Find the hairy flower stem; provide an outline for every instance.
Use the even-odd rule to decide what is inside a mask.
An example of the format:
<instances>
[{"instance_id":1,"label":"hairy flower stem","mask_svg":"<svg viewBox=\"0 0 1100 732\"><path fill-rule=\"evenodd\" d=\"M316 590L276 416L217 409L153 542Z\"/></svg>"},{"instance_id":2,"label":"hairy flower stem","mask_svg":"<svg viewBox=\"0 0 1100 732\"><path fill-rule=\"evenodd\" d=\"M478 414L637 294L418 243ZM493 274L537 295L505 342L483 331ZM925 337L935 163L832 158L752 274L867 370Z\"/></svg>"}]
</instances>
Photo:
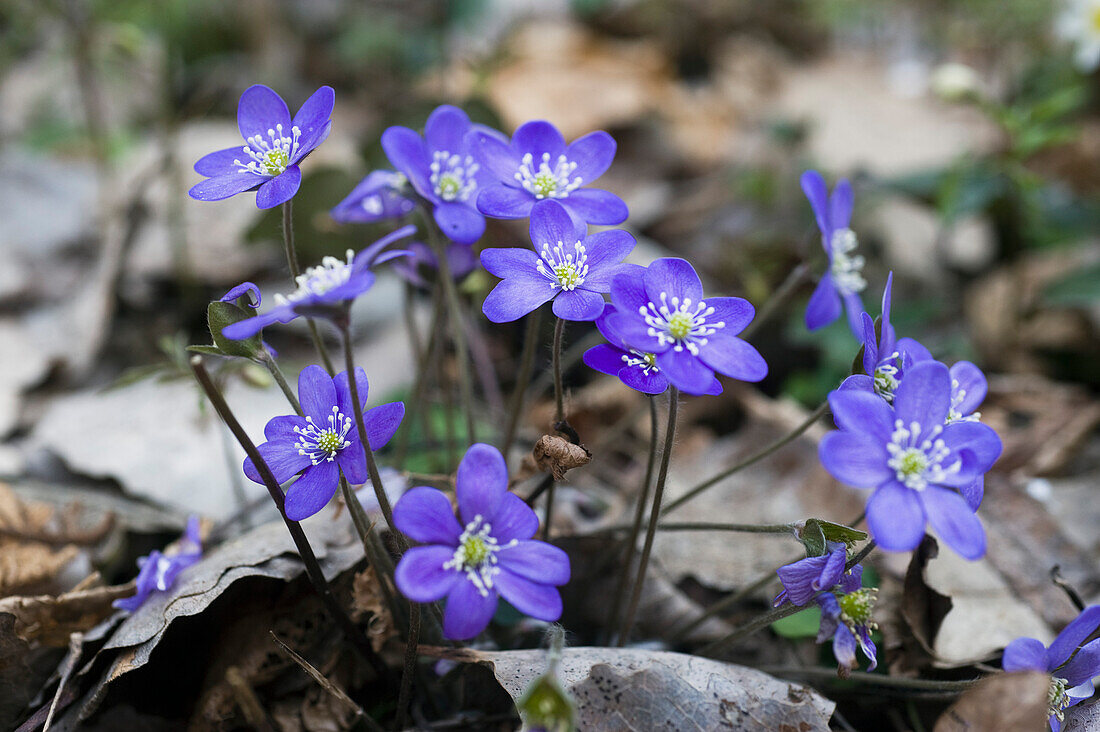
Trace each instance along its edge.
<instances>
[{"instance_id":1,"label":"hairy flower stem","mask_svg":"<svg viewBox=\"0 0 1100 732\"><path fill-rule=\"evenodd\" d=\"M301 273L300 266L295 246L293 230L292 198L282 204L282 228L285 252L288 264L295 286L297 286L296 280ZM333 364L313 319L307 316L306 321L314 344L324 367L331 377L335 374Z\"/></svg>"},{"instance_id":2,"label":"hairy flower stem","mask_svg":"<svg viewBox=\"0 0 1100 732\"><path fill-rule=\"evenodd\" d=\"M427 211L422 212L430 242L438 261L438 274L441 282L449 311L448 316L452 326L450 332L455 344L457 365L459 374L460 397L465 414L467 433L467 445L477 442L473 394L473 384L470 369L470 356L466 336L464 313L446 254L446 243L441 241L435 225Z\"/></svg>"},{"instance_id":3,"label":"hairy flower stem","mask_svg":"<svg viewBox=\"0 0 1100 732\"><path fill-rule=\"evenodd\" d=\"M790 297L802 283L809 271L808 265L801 263L793 269L761 308L754 320L737 336L744 340L749 339L763 324L767 322Z\"/></svg>"},{"instance_id":4,"label":"hairy flower stem","mask_svg":"<svg viewBox=\"0 0 1100 732\"><path fill-rule=\"evenodd\" d=\"M678 410L679 392L674 386L670 386L668 416L660 465L657 475L649 521L636 576L630 599L617 640L617 646L621 647L629 639L644 584L646 572L661 513L661 506L675 435Z\"/></svg>"},{"instance_id":5,"label":"hairy flower stem","mask_svg":"<svg viewBox=\"0 0 1100 732\"><path fill-rule=\"evenodd\" d=\"M698 651L697 655L713 657L729 645L740 639L768 626L781 619L806 609L807 605L799 606L789 603L758 616L752 620L737 628L725 636L709 644ZM855 556L848 560L845 567L846 571L858 564L876 547L875 541L870 541Z\"/></svg>"},{"instance_id":6,"label":"hairy flower stem","mask_svg":"<svg viewBox=\"0 0 1100 732\"><path fill-rule=\"evenodd\" d=\"M527 326L525 332L523 349L519 371L509 405L507 422L502 439L502 453L507 460L512 445L515 437L520 415L523 409L525 392L529 385L537 349L538 333L540 329L543 317L541 308L527 316Z\"/></svg>"},{"instance_id":7,"label":"hairy flower stem","mask_svg":"<svg viewBox=\"0 0 1100 732\"><path fill-rule=\"evenodd\" d=\"M625 556L623 560L623 567L619 577L615 592L611 599L611 606L606 625L608 633L612 633L616 625L621 608L622 598L625 593L636 548L636 544L643 520L656 459L659 427L659 420L656 397L650 395L647 399L649 404L650 420L650 444L645 475L637 500L633 522L628 528L630 532L625 543Z\"/></svg>"},{"instance_id":8,"label":"hairy flower stem","mask_svg":"<svg viewBox=\"0 0 1100 732\"><path fill-rule=\"evenodd\" d=\"M595 330L564 351L561 357L562 368L567 371L578 363L582 358L585 351L592 347L605 342L601 333ZM541 397L552 384L553 372L551 370L542 372L533 379L525 397L526 402Z\"/></svg>"},{"instance_id":9,"label":"hairy flower stem","mask_svg":"<svg viewBox=\"0 0 1100 732\"><path fill-rule=\"evenodd\" d=\"M369 476L382 513L401 553L409 547L403 534L397 530L393 522L392 508L386 494L368 438L365 426L355 372L354 358L349 325L346 318L341 322L337 323L343 343L345 365L358 435L364 451Z\"/></svg>"},{"instance_id":10,"label":"hairy flower stem","mask_svg":"<svg viewBox=\"0 0 1100 732\"><path fill-rule=\"evenodd\" d=\"M828 403L823 401L802 424L795 428L792 432L747 458L722 471L694 487L673 501L666 507L665 512L671 512L692 498L725 479L769 456L797 438L805 432L824 415L828 412Z\"/></svg>"},{"instance_id":11,"label":"hairy flower stem","mask_svg":"<svg viewBox=\"0 0 1100 732\"><path fill-rule=\"evenodd\" d=\"M195 354L190 358L190 366L197 380L214 408L253 463L286 525L305 568L307 576L330 613L340 626L345 636L381 679L387 679L387 668L360 631L338 602L322 571L306 535L298 522L292 521L285 514L284 495L279 484L253 442L241 426L206 370L201 355Z\"/></svg>"},{"instance_id":12,"label":"hairy flower stem","mask_svg":"<svg viewBox=\"0 0 1100 732\"><path fill-rule=\"evenodd\" d=\"M658 526L659 531L720 531L740 533L772 534L776 535L791 536L795 534L795 524L747 524L712 522L661 522ZM633 531L633 526L629 524L619 524L591 532L585 535L590 536L627 531Z\"/></svg>"},{"instance_id":13,"label":"hairy flower stem","mask_svg":"<svg viewBox=\"0 0 1100 732\"><path fill-rule=\"evenodd\" d=\"M409 701L412 689L413 678L415 674L419 639L421 612L419 603L410 602L409 617L409 626L404 657L404 663L397 705L397 717L395 729L400 730L406 729Z\"/></svg>"},{"instance_id":14,"label":"hairy flower stem","mask_svg":"<svg viewBox=\"0 0 1100 732\"><path fill-rule=\"evenodd\" d=\"M296 413L300 416L305 416L296 395L289 385L273 357L268 353L266 349L261 349L261 355L259 359L263 366L265 366Z\"/></svg>"},{"instance_id":15,"label":"hairy flower stem","mask_svg":"<svg viewBox=\"0 0 1100 732\"><path fill-rule=\"evenodd\" d=\"M552 362L554 385L555 407L555 424L564 422L564 402L562 372L561 361L563 333L565 320L557 317L554 330L552 350Z\"/></svg>"}]
</instances>

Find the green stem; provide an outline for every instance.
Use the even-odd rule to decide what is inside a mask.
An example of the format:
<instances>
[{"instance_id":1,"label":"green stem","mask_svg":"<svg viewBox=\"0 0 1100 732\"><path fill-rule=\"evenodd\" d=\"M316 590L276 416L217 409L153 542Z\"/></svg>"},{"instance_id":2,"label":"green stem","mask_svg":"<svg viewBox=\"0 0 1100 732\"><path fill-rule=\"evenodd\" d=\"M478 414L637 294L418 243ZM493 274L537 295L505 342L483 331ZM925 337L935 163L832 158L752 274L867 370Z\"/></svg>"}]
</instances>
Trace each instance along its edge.
<instances>
[{"instance_id":1,"label":"green stem","mask_svg":"<svg viewBox=\"0 0 1100 732\"><path fill-rule=\"evenodd\" d=\"M792 432L749 457L735 464L697 485L673 501L666 507L665 512L671 512L692 498L725 479L769 456L797 438L805 432L824 415L828 412L828 402L822 402L807 419Z\"/></svg>"},{"instance_id":2,"label":"green stem","mask_svg":"<svg viewBox=\"0 0 1100 732\"><path fill-rule=\"evenodd\" d=\"M305 568L307 576L330 613L340 626L345 636L382 679L386 678L386 666L338 602L320 567L315 554L300 524L288 518L285 511L285 498L280 486L260 453L240 424L206 370L201 356L197 354L190 358L190 366L197 380L214 408L253 463L286 525Z\"/></svg>"},{"instance_id":3,"label":"green stem","mask_svg":"<svg viewBox=\"0 0 1100 732\"><path fill-rule=\"evenodd\" d=\"M537 351L538 335L543 317L541 308L528 315L520 367L510 402L507 421L502 441L502 453L507 461L508 456L515 437L520 415L523 409L525 392L529 384Z\"/></svg>"},{"instance_id":4,"label":"green stem","mask_svg":"<svg viewBox=\"0 0 1100 732\"><path fill-rule=\"evenodd\" d=\"M301 273L300 265L295 246L293 226L292 198L282 204L282 228L285 253L290 271L296 287L297 279ZM306 320L313 342L325 369L331 376L335 374L333 364L313 319L307 316Z\"/></svg>"},{"instance_id":5,"label":"green stem","mask_svg":"<svg viewBox=\"0 0 1100 732\"><path fill-rule=\"evenodd\" d=\"M659 420L656 397L648 396L651 435L645 475L635 508L633 522L629 527L630 533L626 541L626 554L623 561L623 567L619 577L615 592L611 599L611 607L607 622L608 633L612 633L616 626L636 550L636 545L643 521L655 464L659 434Z\"/></svg>"},{"instance_id":6,"label":"green stem","mask_svg":"<svg viewBox=\"0 0 1100 732\"><path fill-rule=\"evenodd\" d=\"M675 387L669 386L669 407L660 466L658 471L649 521L632 593L616 644L620 647L629 639L644 584L646 572L661 513L661 505L675 436L678 407L679 392Z\"/></svg>"}]
</instances>

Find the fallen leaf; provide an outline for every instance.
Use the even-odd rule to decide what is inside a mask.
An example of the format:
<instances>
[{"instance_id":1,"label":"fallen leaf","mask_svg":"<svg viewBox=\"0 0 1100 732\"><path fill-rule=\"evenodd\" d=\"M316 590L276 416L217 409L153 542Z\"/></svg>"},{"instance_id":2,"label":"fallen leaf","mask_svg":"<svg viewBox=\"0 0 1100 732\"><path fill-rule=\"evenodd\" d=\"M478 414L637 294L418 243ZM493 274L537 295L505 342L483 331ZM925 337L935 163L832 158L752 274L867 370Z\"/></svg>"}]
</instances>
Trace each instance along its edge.
<instances>
[{"instance_id":1,"label":"fallen leaf","mask_svg":"<svg viewBox=\"0 0 1100 732\"><path fill-rule=\"evenodd\" d=\"M905 575L901 600L899 609L906 631L900 641L902 648L901 654L897 661L891 663L891 668L896 674L901 670L914 670L926 665L930 659L934 657L933 642L945 617L953 607L951 598L938 592L927 584L925 574L928 562L939 555L939 545L933 537L926 535L912 556Z\"/></svg>"},{"instance_id":2,"label":"fallen leaf","mask_svg":"<svg viewBox=\"0 0 1100 732\"><path fill-rule=\"evenodd\" d=\"M939 717L933 732L1034 732L1047 729L1047 694L1051 678L1042 672L999 674L985 679L962 694L958 700Z\"/></svg>"},{"instance_id":3,"label":"fallen leaf","mask_svg":"<svg viewBox=\"0 0 1100 732\"><path fill-rule=\"evenodd\" d=\"M76 632L83 633L97 625L115 612L111 605L113 601L133 594L136 586L132 583L119 586L96 586L81 588L56 596L47 595L33 596L13 596L0 599L0 613L8 613L16 619L12 630L23 640L50 647L63 648L68 647L70 634Z\"/></svg>"},{"instance_id":4,"label":"fallen leaf","mask_svg":"<svg viewBox=\"0 0 1100 732\"><path fill-rule=\"evenodd\" d=\"M0 596L21 594L47 589L55 578L79 553L78 547L71 545L55 545L38 539L52 536L48 530L54 522L55 509L47 504L23 501L5 484L0 483Z\"/></svg>"}]
</instances>

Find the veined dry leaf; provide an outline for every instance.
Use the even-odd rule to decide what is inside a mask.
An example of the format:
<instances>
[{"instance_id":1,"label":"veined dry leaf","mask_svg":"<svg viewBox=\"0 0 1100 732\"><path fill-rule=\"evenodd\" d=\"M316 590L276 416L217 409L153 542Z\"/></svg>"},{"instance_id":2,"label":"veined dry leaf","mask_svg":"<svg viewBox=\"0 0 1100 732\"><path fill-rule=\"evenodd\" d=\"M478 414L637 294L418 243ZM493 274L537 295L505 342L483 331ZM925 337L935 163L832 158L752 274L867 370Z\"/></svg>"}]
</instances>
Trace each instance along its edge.
<instances>
[{"instance_id":1,"label":"veined dry leaf","mask_svg":"<svg viewBox=\"0 0 1100 732\"><path fill-rule=\"evenodd\" d=\"M1047 729L1047 694L1051 678L1041 672L1003 674L989 677L964 693L937 721L934 732L1033 732Z\"/></svg>"},{"instance_id":2,"label":"veined dry leaf","mask_svg":"<svg viewBox=\"0 0 1100 732\"><path fill-rule=\"evenodd\" d=\"M48 536L47 530L55 514L54 509L46 504L22 501L6 484L0 484L0 596L20 594L42 589L79 553L77 547L70 545L57 546L35 538Z\"/></svg>"},{"instance_id":3,"label":"veined dry leaf","mask_svg":"<svg viewBox=\"0 0 1100 732\"><path fill-rule=\"evenodd\" d=\"M56 596L45 595L35 596L13 596L0 599L0 613L10 613L15 619L13 630L23 640L57 648L68 648L70 634L74 632L84 632L95 626L115 612L111 605L114 600L134 594L134 583L118 586L93 586L99 583L84 581L78 589Z\"/></svg>"},{"instance_id":4,"label":"veined dry leaf","mask_svg":"<svg viewBox=\"0 0 1100 732\"><path fill-rule=\"evenodd\" d=\"M678 653L632 649L585 647L565 649L558 667L558 678L576 700L578 728L608 732L647 731L658 729L696 730L707 732L718 730L826 730L835 705L810 688L782 681L754 669ZM513 700L519 699L532 681L546 668L545 652L536 650L485 652L470 649L422 649L426 654L468 663L484 663L490 665L496 679Z\"/></svg>"}]
</instances>

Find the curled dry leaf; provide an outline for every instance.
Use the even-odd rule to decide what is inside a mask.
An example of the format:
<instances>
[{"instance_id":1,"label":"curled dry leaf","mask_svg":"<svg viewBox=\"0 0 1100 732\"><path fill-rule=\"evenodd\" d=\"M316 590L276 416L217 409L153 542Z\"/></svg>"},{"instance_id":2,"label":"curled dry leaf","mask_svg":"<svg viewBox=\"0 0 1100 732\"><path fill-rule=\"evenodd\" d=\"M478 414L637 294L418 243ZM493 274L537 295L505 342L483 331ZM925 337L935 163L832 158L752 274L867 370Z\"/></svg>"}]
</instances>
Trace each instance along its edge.
<instances>
[{"instance_id":1,"label":"curled dry leaf","mask_svg":"<svg viewBox=\"0 0 1100 732\"><path fill-rule=\"evenodd\" d=\"M534 446L532 453L537 466L542 471L550 472L556 481L562 481L567 471L585 465L591 461L592 456L588 449L581 445L574 444L560 437L549 435L543 435Z\"/></svg>"},{"instance_id":2,"label":"curled dry leaf","mask_svg":"<svg viewBox=\"0 0 1100 732\"><path fill-rule=\"evenodd\" d=\"M1047 719L1049 676L1038 672L1001 674L985 679L964 693L937 721L933 732L998 732L1043 730L1048 728Z\"/></svg>"},{"instance_id":3,"label":"curled dry leaf","mask_svg":"<svg viewBox=\"0 0 1100 732\"><path fill-rule=\"evenodd\" d=\"M904 578L903 593L899 610L904 625L899 656L890 666L895 671L920 669L937 656L932 646L945 617L952 609L953 603L950 597L939 592L928 585L925 575L928 562L939 555L938 542L927 534L912 556Z\"/></svg>"},{"instance_id":4,"label":"curled dry leaf","mask_svg":"<svg viewBox=\"0 0 1100 732\"><path fill-rule=\"evenodd\" d=\"M52 541L55 536L52 530L56 511L50 506L42 503L22 501L7 485L0 484L0 596L39 592L50 588L52 581L78 554L78 547L68 544L58 544Z\"/></svg>"},{"instance_id":5,"label":"curled dry leaf","mask_svg":"<svg viewBox=\"0 0 1100 732\"><path fill-rule=\"evenodd\" d=\"M781 681L758 670L684 654L649 650L582 647L565 649L558 667L559 680L576 700L578 729L633 731L661 729L704 730L792 729L807 732L826 730L835 705L810 688ZM514 700L519 699L532 681L546 669L546 653L535 650L488 652L466 649L422 648L423 653L460 662L489 664L497 681Z\"/></svg>"},{"instance_id":6,"label":"curled dry leaf","mask_svg":"<svg viewBox=\"0 0 1100 732\"><path fill-rule=\"evenodd\" d=\"M133 595L134 583L118 586L98 586L98 575L93 575L92 581L86 581L72 591L56 596L45 595L35 596L13 596L0 599L0 613L7 613L15 618L13 630L22 640L56 648L66 648L69 644L70 634L76 632L84 633L114 613L111 604L114 600Z\"/></svg>"}]
</instances>

